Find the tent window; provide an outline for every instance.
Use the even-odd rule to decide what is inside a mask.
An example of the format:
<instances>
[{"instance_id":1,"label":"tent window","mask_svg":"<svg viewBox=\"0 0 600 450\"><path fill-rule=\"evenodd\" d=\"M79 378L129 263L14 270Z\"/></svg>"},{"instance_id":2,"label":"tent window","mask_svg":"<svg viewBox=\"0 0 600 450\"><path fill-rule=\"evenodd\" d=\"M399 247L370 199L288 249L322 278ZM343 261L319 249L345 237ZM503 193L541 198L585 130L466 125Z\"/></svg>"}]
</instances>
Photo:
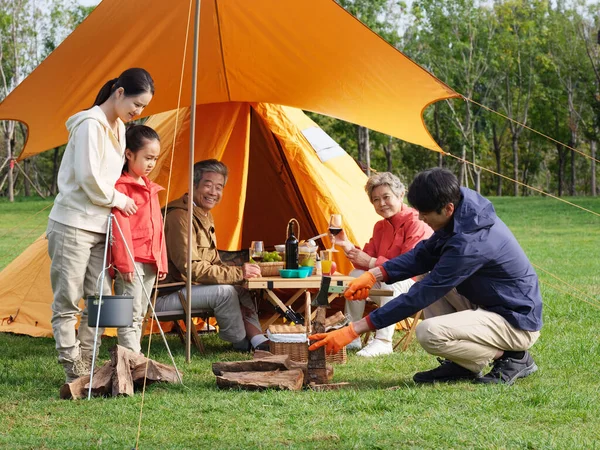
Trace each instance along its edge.
<instances>
[{"instance_id":1,"label":"tent window","mask_svg":"<svg viewBox=\"0 0 600 450\"><path fill-rule=\"evenodd\" d=\"M302 132L313 148L323 163L333 158L345 155L346 153L336 142L319 127L313 127L303 130Z\"/></svg>"}]
</instances>

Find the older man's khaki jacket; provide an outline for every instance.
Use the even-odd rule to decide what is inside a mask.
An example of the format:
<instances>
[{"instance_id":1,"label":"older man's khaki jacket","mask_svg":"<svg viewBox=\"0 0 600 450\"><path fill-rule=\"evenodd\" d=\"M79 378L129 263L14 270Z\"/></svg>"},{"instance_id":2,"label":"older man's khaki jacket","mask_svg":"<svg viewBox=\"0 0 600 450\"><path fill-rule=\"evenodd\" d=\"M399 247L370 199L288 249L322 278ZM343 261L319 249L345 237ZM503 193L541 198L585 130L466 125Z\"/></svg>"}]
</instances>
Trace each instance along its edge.
<instances>
[{"instance_id":1,"label":"older man's khaki jacket","mask_svg":"<svg viewBox=\"0 0 600 450\"><path fill-rule=\"evenodd\" d=\"M193 229L191 246L192 250L192 282L211 285L218 284L240 284L243 280L242 267L227 266L219 258L213 217L210 212L205 217L199 207L194 206L193 213ZM166 281L170 282L186 280L187 266L188 214L188 193L168 204L165 222L165 234L168 257L168 265L169 271Z\"/></svg>"}]
</instances>

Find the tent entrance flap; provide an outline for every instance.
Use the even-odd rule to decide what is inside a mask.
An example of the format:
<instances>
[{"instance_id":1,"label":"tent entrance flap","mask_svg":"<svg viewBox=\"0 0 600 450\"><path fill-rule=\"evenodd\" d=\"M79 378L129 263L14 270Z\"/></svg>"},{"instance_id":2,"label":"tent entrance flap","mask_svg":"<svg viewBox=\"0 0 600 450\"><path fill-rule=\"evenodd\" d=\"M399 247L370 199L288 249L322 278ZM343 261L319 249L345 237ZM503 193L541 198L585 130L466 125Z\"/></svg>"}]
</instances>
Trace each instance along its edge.
<instances>
[{"instance_id":1,"label":"tent entrance flap","mask_svg":"<svg viewBox=\"0 0 600 450\"><path fill-rule=\"evenodd\" d=\"M252 240L263 240L268 247L284 243L286 238L286 226L290 218L295 217L300 223L301 238L308 238L319 233L306 207L289 165L295 162L287 160L289 156L262 118L251 108L250 143L250 157L248 175L248 185L244 215L244 229L242 237L242 245L249 246Z\"/></svg>"}]
</instances>

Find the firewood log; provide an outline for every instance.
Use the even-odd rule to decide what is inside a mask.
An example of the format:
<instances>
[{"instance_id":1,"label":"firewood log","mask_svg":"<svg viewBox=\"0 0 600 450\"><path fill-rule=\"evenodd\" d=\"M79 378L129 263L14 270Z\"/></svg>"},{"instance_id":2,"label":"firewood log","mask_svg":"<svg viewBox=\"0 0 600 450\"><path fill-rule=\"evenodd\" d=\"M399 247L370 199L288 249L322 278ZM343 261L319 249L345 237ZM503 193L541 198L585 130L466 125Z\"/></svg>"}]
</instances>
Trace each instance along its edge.
<instances>
[{"instance_id":1,"label":"firewood log","mask_svg":"<svg viewBox=\"0 0 600 450\"><path fill-rule=\"evenodd\" d=\"M303 385L303 374L301 370L296 369L292 370L259 372L224 372L221 376L217 376L217 387L224 388L238 387L249 390L259 390L271 388L285 390L300 390Z\"/></svg>"}]
</instances>

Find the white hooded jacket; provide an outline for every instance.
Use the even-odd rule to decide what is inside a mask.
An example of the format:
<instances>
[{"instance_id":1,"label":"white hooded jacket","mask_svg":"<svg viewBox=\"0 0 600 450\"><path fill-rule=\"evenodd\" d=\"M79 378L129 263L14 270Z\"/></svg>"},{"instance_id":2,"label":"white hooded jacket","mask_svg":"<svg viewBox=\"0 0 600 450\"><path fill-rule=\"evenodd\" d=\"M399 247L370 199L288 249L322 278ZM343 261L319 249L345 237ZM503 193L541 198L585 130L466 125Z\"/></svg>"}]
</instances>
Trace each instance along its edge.
<instances>
[{"instance_id":1,"label":"white hooded jacket","mask_svg":"<svg viewBox=\"0 0 600 450\"><path fill-rule=\"evenodd\" d=\"M53 220L62 224L98 233L106 233L108 217L113 207L124 208L128 197L113 188L121 174L124 162L125 142L125 124L118 118L118 136L111 130L105 114L99 106L95 106L90 109L78 113L69 118L66 123L69 134L69 140L58 173L58 187L59 191L49 216Z\"/></svg>"}]
</instances>

